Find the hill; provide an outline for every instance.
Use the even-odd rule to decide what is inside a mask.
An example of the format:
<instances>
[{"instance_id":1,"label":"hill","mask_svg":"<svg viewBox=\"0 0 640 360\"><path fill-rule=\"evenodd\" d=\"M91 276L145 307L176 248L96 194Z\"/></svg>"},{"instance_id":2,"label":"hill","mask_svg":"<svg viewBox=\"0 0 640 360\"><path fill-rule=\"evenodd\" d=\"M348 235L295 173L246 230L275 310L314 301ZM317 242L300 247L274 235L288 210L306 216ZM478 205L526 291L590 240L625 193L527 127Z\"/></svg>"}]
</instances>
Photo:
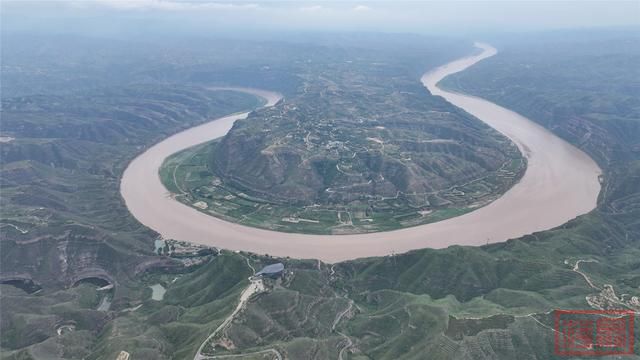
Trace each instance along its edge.
<instances>
[{"instance_id":1,"label":"hill","mask_svg":"<svg viewBox=\"0 0 640 360\"><path fill-rule=\"evenodd\" d=\"M184 151L169 159L161 172L166 187L175 190L178 199L207 213L247 225L283 231L310 233L350 233L383 231L431 222L458 215L487 204L509 189L524 172L527 164L514 144L483 123L438 97L431 96L405 61L415 56L415 49L399 49L383 43L373 43L371 48L340 49L295 65L292 70L301 80L299 87L275 107L254 112L246 119L237 121L229 133L218 141ZM436 49L426 44L421 51L435 53Z\"/></svg>"}]
</instances>

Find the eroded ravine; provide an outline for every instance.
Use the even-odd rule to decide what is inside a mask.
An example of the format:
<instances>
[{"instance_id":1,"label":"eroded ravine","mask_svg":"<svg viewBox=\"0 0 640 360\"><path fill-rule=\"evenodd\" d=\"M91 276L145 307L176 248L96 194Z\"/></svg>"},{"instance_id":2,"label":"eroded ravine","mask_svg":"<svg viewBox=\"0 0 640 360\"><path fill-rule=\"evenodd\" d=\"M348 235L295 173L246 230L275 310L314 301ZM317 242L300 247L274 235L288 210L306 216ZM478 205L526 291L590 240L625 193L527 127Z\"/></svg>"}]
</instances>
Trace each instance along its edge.
<instances>
[{"instance_id":1,"label":"eroded ravine","mask_svg":"<svg viewBox=\"0 0 640 360\"><path fill-rule=\"evenodd\" d=\"M594 208L600 188L599 177L601 171L595 162L583 152L532 121L484 99L442 90L435 85L446 76L461 71L486 58L497 54L492 46L477 44L482 53L454 61L425 74L421 80L431 93L444 97L448 101L470 113L511 139L528 159L528 168L521 180L501 197L490 204L468 214L434 223L387 232L347 235L313 235L284 233L248 227L209 216L173 199L159 179L159 169L165 158L184 149L225 135L237 119L245 118L248 113L230 115L187 130L172 136L150 148L131 162L123 175L121 186L121 193L130 211L140 222L158 232L164 237L228 249L299 258L314 258L329 262L334 262L362 257L387 255L422 248L443 248L452 245L480 245L502 241L558 226ZM253 89L236 89L266 98L270 107L280 99L280 95L272 92Z\"/></svg>"}]
</instances>

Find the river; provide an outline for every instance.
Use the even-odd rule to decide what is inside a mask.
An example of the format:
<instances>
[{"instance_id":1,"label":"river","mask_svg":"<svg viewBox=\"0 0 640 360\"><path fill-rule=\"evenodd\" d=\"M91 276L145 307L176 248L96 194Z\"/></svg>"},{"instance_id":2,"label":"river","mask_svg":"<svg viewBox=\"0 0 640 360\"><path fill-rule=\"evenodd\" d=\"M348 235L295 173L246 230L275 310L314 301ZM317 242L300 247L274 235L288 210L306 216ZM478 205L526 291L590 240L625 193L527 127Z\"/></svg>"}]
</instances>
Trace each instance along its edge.
<instances>
[{"instance_id":1,"label":"river","mask_svg":"<svg viewBox=\"0 0 640 360\"><path fill-rule=\"evenodd\" d=\"M432 93L467 111L511 139L528 159L528 167L522 179L501 197L488 205L461 216L434 223L386 232L348 235L316 235L285 233L254 228L228 222L200 212L173 199L160 181L159 169L164 159L181 150L226 135L235 120L246 118L248 113L230 115L178 133L151 147L132 161L124 172L121 182L121 193L130 212L143 224L160 233L163 237L218 247L224 249L249 251L254 253L318 259L331 263L356 258L394 254L422 248L443 248L453 245L481 245L499 242L555 227L595 208L600 186L599 177L601 170L589 156L536 123L516 113L481 98L445 91L435 85L445 77L463 70L484 59L496 54L497 50L487 44L476 44L482 51L478 54L454 61L427 73L421 79L425 87ZM274 106L282 96L273 92L244 88L239 90L265 98L268 106Z\"/></svg>"}]
</instances>

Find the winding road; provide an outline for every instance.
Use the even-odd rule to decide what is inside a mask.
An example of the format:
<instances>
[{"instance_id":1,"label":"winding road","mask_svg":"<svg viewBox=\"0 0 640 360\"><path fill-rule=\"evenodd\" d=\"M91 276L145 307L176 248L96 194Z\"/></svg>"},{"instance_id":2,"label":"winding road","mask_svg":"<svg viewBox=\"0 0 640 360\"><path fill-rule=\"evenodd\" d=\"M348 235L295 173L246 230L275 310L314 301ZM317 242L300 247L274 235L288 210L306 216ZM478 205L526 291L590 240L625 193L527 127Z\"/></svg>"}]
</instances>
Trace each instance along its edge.
<instances>
[{"instance_id":1,"label":"winding road","mask_svg":"<svg viewBox=\"0 0 640 360\"><path fill-rule=\"evenodd\" d=\"M599 177L601 170L588 155L527 118L481 98L445 91L435 85L447 75L462 71L476 63L497 53L496 49L486 44L476 44L482 51L478 54L454 61L427 73L420 80L432 94L441 96L451 103L467 111L512 140L527 158L529 166L521 180L501 197L490 204L470 213L434 223L387 232L347 235L313 235L284 233L248 227L209 216L173 199L160 181L159 169L164 159L181 150L225 135L236 120L248 117L248 113L233 114L178 133L153 146L133 160L124 172L121 182L121 193L130 212L142 223L167 238L214 246L225 249L250 251L255 253L298 258L315 258L331 263L362 257L390 255L422 248L443 248L453 245L480 245L502 241L558 226L595 208L600 186ZM282 98L279 94L263 90L234 88L265 98L268 106L273 106Z\"/></svg>"}]
</instances>

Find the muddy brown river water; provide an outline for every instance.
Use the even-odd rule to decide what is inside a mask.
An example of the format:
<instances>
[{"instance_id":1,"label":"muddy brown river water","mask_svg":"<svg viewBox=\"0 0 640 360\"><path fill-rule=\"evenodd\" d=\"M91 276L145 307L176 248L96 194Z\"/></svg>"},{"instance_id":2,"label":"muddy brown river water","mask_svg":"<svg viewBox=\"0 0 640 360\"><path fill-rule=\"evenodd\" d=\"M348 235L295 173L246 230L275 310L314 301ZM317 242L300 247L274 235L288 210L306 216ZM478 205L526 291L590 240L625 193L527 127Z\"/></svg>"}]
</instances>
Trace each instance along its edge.
<instances>
[{"instance_id":1,"label":"muddy brown river water","mask_svg":"<svg viewBox=\"0 0 640 360\"><path fill-rule=\"evenodd\" d=\"M528 167L522 179L501 197L488 205L461 216L434 223L386 232L349 235L315 235L284 233L254 228L228 222L200 212L173 199L159 179L159 169L165 158L183 149L226 135L235 120L246 118L248 113L226 116L176 134L151 147L132 161L124 172L121 182L121 193L130 212L142 223L167 238L208 245L226 249L298 258L315 258L329 263L364 257L388 255L423 248L443 248L452 245L480 245L502 241L558 226L595 208L600 187L599 178L601 170L589 156L534 122L505 108L480 98L442 90L435 85L446 76L461 71L486 58L496 54L496 49L486 44L477 44L482 53L454 61L427 73L421 79L425 87L432 93L467 111L511 139L528 159ZM235 88L265 98L269 107L275 105L282 97L276 93L257 89Z\"/></svg>"}]
</instances>

